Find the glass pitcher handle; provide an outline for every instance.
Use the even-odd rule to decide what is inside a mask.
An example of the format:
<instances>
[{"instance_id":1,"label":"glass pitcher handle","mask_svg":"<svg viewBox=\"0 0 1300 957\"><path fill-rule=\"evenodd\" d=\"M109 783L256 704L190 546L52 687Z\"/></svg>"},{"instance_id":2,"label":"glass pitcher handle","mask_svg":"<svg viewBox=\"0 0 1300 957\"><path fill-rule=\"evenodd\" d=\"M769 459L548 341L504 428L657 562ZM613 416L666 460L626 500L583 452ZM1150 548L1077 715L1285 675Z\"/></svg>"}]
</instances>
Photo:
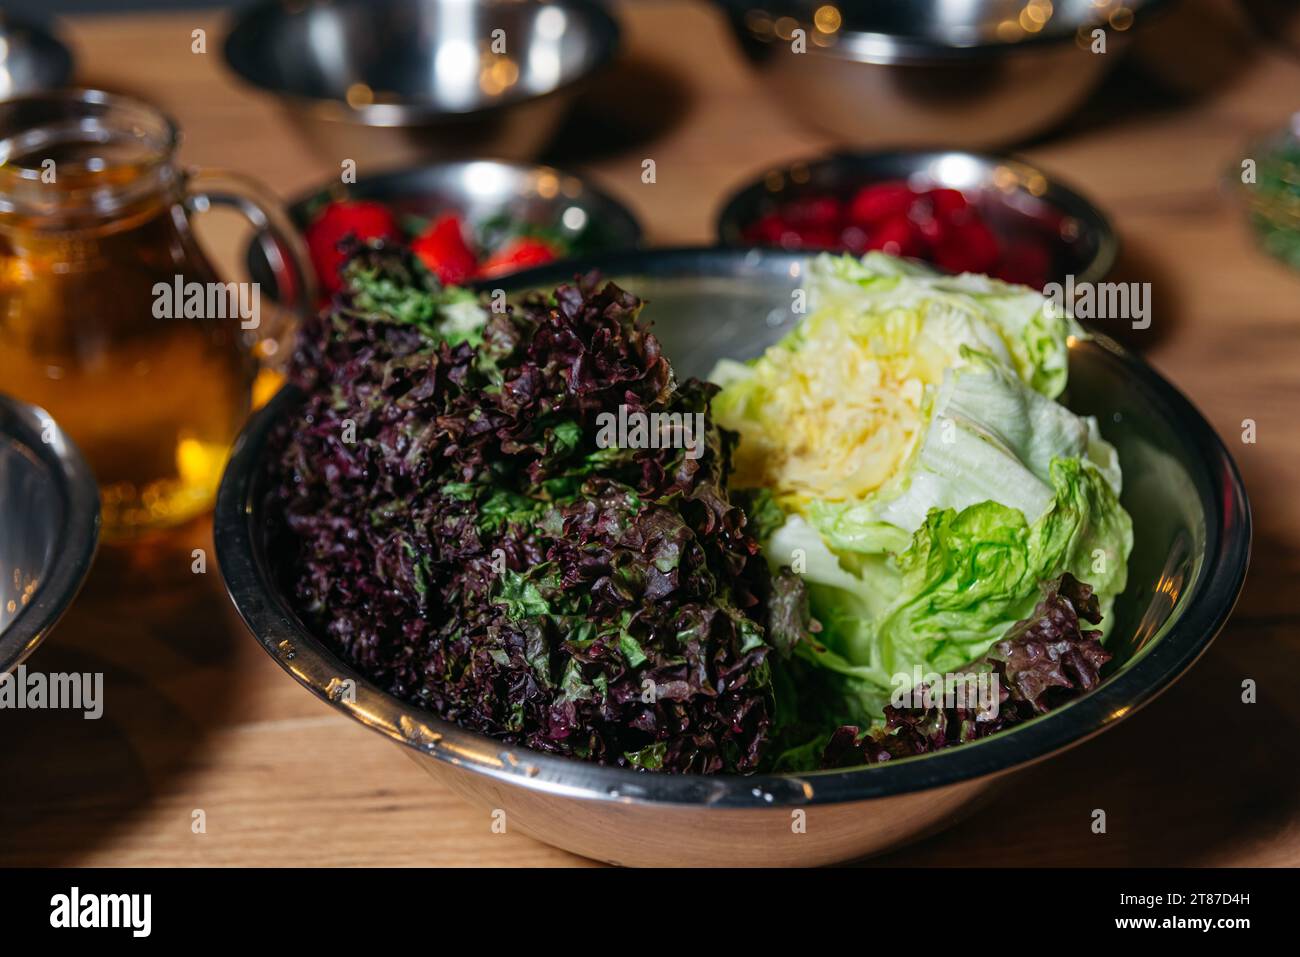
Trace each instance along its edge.
<instances>
[{"instance_id":1,"label":"glass pitcher handle","mask_svg":"<svg viewBox=\"0 0 1300 957\"><path fill-rule=\"evenodd\" d=\"M316 280L304 242L279 200L256 181L243 175L216 169L189 170L186 179L185 204L191 212L202 213L214 206L230 207L240 213L253 227L276 284L271 308L260 315L258 328L254 331L254 353L263 367L277 371L287 363L296 326L295 317L314 307L317 297Z\"/></svg>"}]
</instances>

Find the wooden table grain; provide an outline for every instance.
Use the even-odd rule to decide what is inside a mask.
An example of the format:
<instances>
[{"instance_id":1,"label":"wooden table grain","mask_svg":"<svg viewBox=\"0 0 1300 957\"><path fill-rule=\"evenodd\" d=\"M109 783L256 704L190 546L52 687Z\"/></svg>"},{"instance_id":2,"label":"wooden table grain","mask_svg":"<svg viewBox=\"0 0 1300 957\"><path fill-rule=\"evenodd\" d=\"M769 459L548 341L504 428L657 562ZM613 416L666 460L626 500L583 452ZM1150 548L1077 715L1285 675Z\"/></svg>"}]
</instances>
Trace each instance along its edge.
<instances>
[{"instance_id":1,"label":"wooden table grain","mask_svg":"<svg viewBox=\"0 0 1300 957\"><path fill-rule=\"evenodd\" d=\"M1300 865L1300 587L1300 473L1300 276L1256 251L1225 180L1253 136L1279 127L1300 104L1300 62L1251 37L1225 4L1194 1L1141 43L1137 55L1067 126L1021 151L1086 192L1113 218L1123 241L1120 277L1153 282L1154 323L1126 339L1195 400L1237 457L1253 502L1257 536L1250 579L1231 622L1206 656L1169 693L1112 731L1017 777L994 803L943 834L878 859L882 863L932 865ZM202 521L146 548L104 550L74 609L30 663L43 671L104 671L106 709L98 722L52 712L8 712L0 723L0 865L579 865L587 862L514 833L494 834L488 812L465 804L391 746L298 688L249 638L231 613L213 562L203 576L191 573L192 548L211 549L209 525ZM722 21L707 4L658 0L622 5L628 47L617 74L589 98L553 158L589 175L638 212L655 244L708 242L720 199L768 164L817 153L835 144L797 124L764 96L737 55ZM205 12L74 18L63 24L80 60L79 81L143 95L158 102L183 125L185 161L246 171L287 196L337 174L341 157L314 155L282 125L273 105L237 84L220 61L223 19ZM225 222L207 231L222 263L234 264L237 230ZM1245 678L1258 683L1258 703L1240 701ZM1095 808L1107 810L1107 833L1091 832ZM641 182L642 160L656 161L657 183ZM191 52L195 29L206 30L207 53ZM1246 419L1256 422L1257 442L1241 440Z\"/></svg>"}]
</instances>

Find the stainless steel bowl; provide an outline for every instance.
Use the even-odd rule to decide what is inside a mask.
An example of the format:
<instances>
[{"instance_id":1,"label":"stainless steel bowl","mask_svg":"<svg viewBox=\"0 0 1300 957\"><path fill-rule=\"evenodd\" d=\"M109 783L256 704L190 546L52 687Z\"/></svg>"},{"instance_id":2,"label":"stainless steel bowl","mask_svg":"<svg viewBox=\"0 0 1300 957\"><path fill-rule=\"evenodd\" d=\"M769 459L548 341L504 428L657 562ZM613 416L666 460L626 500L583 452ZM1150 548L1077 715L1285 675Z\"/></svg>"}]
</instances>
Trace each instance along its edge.
<instances>
[{"instance_id":1,"label":"stainless steel bowl","mask_svg":"<svg viewBox=\"0 0 1300 957\"><path fill-rule=\"evenodd\" d=\"M307 0L291 3L269 0L240 13L225 43L226 61L245 81L281 99L289 118L325 156L388 165L423 157L485 155L513 159L533 159L555 132L575 93L616 54L619 37L618 25L595 0Z\"/></svg>"},{"instance_id":2,"label":"stainless steel bowl","mask_svg":"<svg viewBox=\"0 0 1300 957\"><path fill-rule=\"evenodd\" d=\"M1017 158L952 150L859 153L845 152L773 167L731 195L722 208L717 221L718 241L729 246L747 246L745 228L786 201L820 193L848 197L865 184L901 179L916 187L947 187L962 191L978 206L985 222L1000 240L1042 242L1051 261L1049 279L1061 280L1072 274L1077 282L1098 282L1109 273L1118 255L1119 243L1110 221L1090 202L1053 175Z\"/></svg>"},{"instance_id":3,"label":"stainless steel bowl","mask_svg":"<svg viewBox=\"0 0 1300 957\"><path fill-rule=\"evenodd\" d=\"M520 223L545 228L569 241L576 256L638 246L642 233L639 223L627 207L575 175L547 166L534 166L489 160L439 162L360 178L350 186L334 181L297 197L289 206L290 218L303 231L329 201L347 199L379 201L390 207L400 220L407 216L428 217L447 211L456 211L475 228L503 214ZM266 233L256 236L248 254L250 274L275 296L279 296L267 254L280 255L269 247L275 241Z\"/></svg>"},{"instance_id":4,"label":"stainless steel bowl","mask_svg":"<svg viewBox=\"0 0 1300 957\"><path fill-rule=\"evenodd\" d=\"M920 0L882 0L870 3L827 3L820 0L721 0L741 47L774 95L796 116L855 145L929 146L956 143L973 148L1008 145L1053 127L1080 104L1117 60L1133 31L1163 0ZM1091 52L1092 29L1105 28L1105 54Z\"/></svg>"},{"instance_id":5,"label":"stainless steel bowl","mask_svg":"<svg viewBox=\"0 0 1300 957\"><path fill-rule=\"evenodd\" d=\"M39 26L13 17L0 10L0 100L64 85L72 74L73 62L70 52L60 41Z\"/></svg>"},{"instance_id":6,"label":"stainless steel bowl","mask_svg":"<svg viewBox=\"0 0 1300 957\"><path fill-rule=\"evenodd\" d=\"M0 394L0 675L8 672L22 662L48 634L77 593L93 561L99 530L99 495L93 475L72 442L44 411Z\"/></svg>"},{"instance_id":7,"label":"stainless steel bowl","mask_svg":"<svg viewBox=\"0 0 1300 957\"><path fill-rule=\"evenodd\" d=\"M505 811L509 827L580 854L616 863L646 865L782 865L827 863L869 855L950 823L1011 773L1105 730L1158 695L1203 652L1228 616L1244 579L1250 543L1250 513L1239 475L1223 444L1189 402L1147 365L1105 338L1073 345L1068 405L1099 417L1108 438L1116 444L1125 472L1124 503L1136 522L1129 588L1116 604L1111 644L1116 670L1094 693L1010 732L945 752L868 768L801 775L674 776L603 767L512 747L450 724L378 690L304 626L276 584L263 545L263 454L269 431L301 398L287 389L254 417L237 443L218 497L215 541L227 589L252 634L287 672L331 706L397 743L434 777L480 805ZM799 283L807 261L797 254L710 249L637 252L596 259L589 264L648 300L646 312L680 376L705 375L719 356L753 357L791 326L791 290ZM512 289L547 288L572 276L572 266L519 274ZM803 828L791 827L802 810Z\"/></svg>"}]
</instances>

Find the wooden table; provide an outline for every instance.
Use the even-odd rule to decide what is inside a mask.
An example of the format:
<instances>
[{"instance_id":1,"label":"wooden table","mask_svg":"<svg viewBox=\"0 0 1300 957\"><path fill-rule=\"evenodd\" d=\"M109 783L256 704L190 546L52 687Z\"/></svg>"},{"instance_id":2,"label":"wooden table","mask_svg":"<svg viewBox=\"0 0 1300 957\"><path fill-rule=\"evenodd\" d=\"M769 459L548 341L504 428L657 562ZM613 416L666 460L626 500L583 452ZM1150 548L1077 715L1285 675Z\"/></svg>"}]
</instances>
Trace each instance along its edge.
<instances>
[{"instance_id":1,"label":"wooden table","mask_svg":"<svg viewBox=\"0 0 1300 957\"><path fill-rule=\"evenodd\" d=\"M1300 498L1294 488L1300 451L1300 277L1256 251L1222 180L1252 136L1279 126L1300 104L1300 62L1242 39L1241 25L1217 3L1195 4L1141 52L1163 80L1112 82L1069 127L1023 151L1086 192L1113 217L1124 243L1121 275L1154 282L1155 324L1130 342L1193 397L1235 453L1253 498L1257 535L1251 579L1229 626L1203 660L1169 693L1124 725L1015 779L996 803L946 833L883 858L886 863L1096 865L1300 865L1300 600ZM202 577L190 573L190 549L210 546L206 522L146 549L104 551L74 610L30 663L45 671L105 671L107 708L99 722L48 712L7 712L0 724L0 864L171 865L531 865L584 863L520 835L492 833L488 812L469 807L389 745L321 704L285 676L232 618L214 566ZM618 79L601 87L604 98L630 92L648 117L620 111L611 126L560 156L636 209L656 243L708 242L720 197L769 163L815 153L833 145L780 113L755 87L719 19L705 4L657 0L623 7L629 51ZM338 173L338 158L312 155L282 127L270 103L236 85L220 61L221 20L204 13L74 19L65 25L81 61L81 81L141 93L163 104L184 126L186 161L250 172L287 195ZM1089 826L1094 807L1108 810L1108 834L1094 836ZM191 30L207 29L209 53L191 53ZM1258 681L1259 703L1239 702L1246 677ZM642 159L656 159L658 183L641 184ZM1258 443L1242 444L1241 422L1257 421ZM191 829L196 809L206 816L206 834Z\"/></svg>"}]
</instances>

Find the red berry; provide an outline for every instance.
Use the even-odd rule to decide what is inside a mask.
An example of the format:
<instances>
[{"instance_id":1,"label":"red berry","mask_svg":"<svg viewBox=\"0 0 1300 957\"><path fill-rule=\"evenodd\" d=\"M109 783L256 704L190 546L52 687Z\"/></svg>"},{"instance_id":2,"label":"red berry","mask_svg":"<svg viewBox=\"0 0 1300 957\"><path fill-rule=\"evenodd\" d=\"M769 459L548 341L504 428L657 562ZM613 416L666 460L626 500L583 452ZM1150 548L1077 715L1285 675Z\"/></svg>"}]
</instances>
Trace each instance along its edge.
<instances>
[{"instance_id":1,"label":"red berry","mask_svg":"<svg viewBox=\"0 0 1300 957\"><path fill-rule=\"evenodd\" d=\"M1050 255L1045 247L1024 240L1011 246L991 274L1005 281L1025 285L1040 290L1046 283L1050 266Z\"/></svg>"},{"instance_id":2,"label":"red berry","mask_svg":"<svg viewBox=\"0 0 1300 957\"><path fill-rule=\"evenodd\" d=\"M805 229L834 229L838 227L843 217L843 210L840 202L832 196L811 196L791 201L781 208L781 213L787 224L801 232Z\"/></svg>"},{"instance_id":3,"label":"red berry","mask_svg":"<svg viewBox=\"0 0 1300 957\"><path fill-rule=\"evenodd\" d=\"M828 228L808 228L798 234L798 248L822 250L837 250L841 248L840 233L836 230Z\"/></svg>"},{"instance_id":4,"label":"red berry","mask_svg":"<svg viewBox=\"0 0 1300 957\"><path fill-rule=\"evenodd\" d=\"M855 194L848 208L848 217L853 223L863 226L871 226L878 225L906 213L916 195L904 181L889 181L869 185L862 188Z\"/></svg>"},{"instance_id":5,"label":"red berry","mask_svg":"<svg viewBox=\"0 0 1300 957\"><path fill-rule=\"evenodd\" d=\"M744 229L743 236L746 242L761 245L778 245L783 234L788 230L788 226L784 219L777 213L773 212L765 215Z\"/></svg>"},{"instance_id":6,"label":"red berry","mask_svg":"<svg viewBox=\"0 0 1300 957\"><path fill-rule=\"evenodd\" d=\"M934 262L942 268L952 272L963 272L986 273L996 264L999 254L998 242L991 230L981 221L972 221L954 228L944 242L935 249Z\"/></svg>"},{"instance_id":7,"label":"red berry","mask_svg":"<svg viewBox=\"0 0 1300 957\"><path fill-rule=\"evenodd\" d=\"M450 212L438 218L418 237L412 242L411 249L444 285L459 285L473 276L477 268L477 257L467 244L460 217Z\"/></svg>"},{"instance_id":8,"label":"red berry","mask_svg":"<svg viewBox=\"0 0 1300 957\"><path fill-rule=\"evenodd\" d=\"M915 226L918 233L926 244L932 247L939 244L945 240L949 231L947 222L938 216L933 205L927 197L922 196L917 199L908 210L908 218Z\"/></svg>"},{"instance_id":9,"label":"red berry","mask_svg":"<svg viewBox=\"0 0 1300 957\"><path fill-rule=\"evenodd\" d=\"M856 255L861 255L868 247L868 233L859 226L849 225L840 234L840 247Z\"/></svg>"},{"instance_id":10,"label":"red berry","mask_svg":"<svg viewBox=\"0 0 1300 957\"><path fill-rule=\"evenodd\" d=\"M923 250L923 245L916 227L905 215L900 214L889 219L868 235L867 249L880 250L894 256L920 256Z\"/></svg>"},{"instance_id":11,"label":"red berry","mask_svg":"<svg viewBox=\"0 0 1300 957\"><path fill-rule=\"evenodd\" d=\"M343 240L350 235L362 241L379 238L395 240L400 238L400 231L395 218L390 210L380 203L368 201L335 201L328 204L305 230L305 237L313 266L324 291L331 294L342 286L339 272L344 258L338 247Z\"/></svg>"},{"instance_id":12,"label":"red berry","mask_svg":"<svg viewBox=\"0 0 1300 957\"><path fill-rule=\"evenodd\" d=\"M799 249L804 248L805 243L803 234L787 224L785 225L777 243L782 249Z\"/></svg>"}]
</instances>

